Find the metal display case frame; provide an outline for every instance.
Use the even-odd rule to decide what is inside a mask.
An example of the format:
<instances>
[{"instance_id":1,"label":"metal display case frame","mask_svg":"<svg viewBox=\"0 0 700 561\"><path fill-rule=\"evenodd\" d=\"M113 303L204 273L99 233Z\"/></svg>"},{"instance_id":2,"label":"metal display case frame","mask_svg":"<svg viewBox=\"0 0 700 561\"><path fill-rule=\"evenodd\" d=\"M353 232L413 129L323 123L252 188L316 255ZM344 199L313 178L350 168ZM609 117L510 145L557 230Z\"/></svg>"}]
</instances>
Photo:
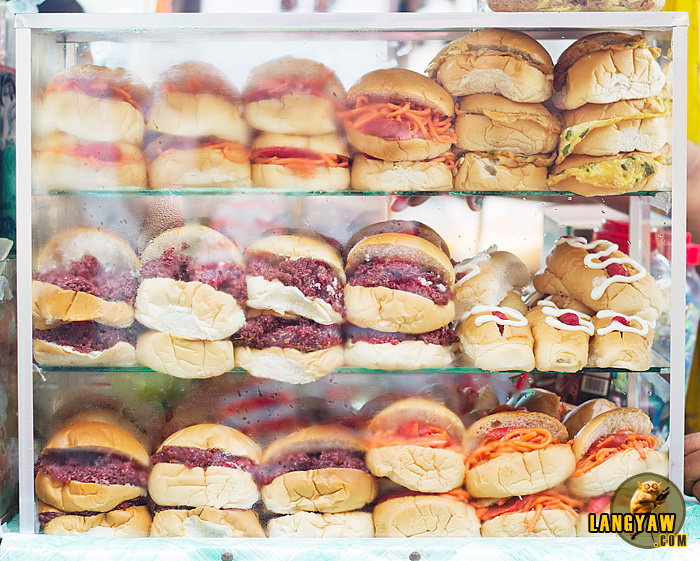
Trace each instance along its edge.
<instances>
[{"instance_id":1,"label":"metal display case frame","mask_svg":"<svg viewBox=\"0 0 700 561\"><path fill-rule=\"evenodd\" d=\"M669 36L674 58L673 87L673 160L671 193L657 196L656 204L671 204L672 266L670 369L662 369L662 374L670 374L670 478L682 489L684 411L684 350L686 186L686 64L688 15L684 13L660 13L434 14L224 14L151 14L147 15L113 14L94 15L52 14L18 15L16 19L17 73L17 270L19 398L20 533L35 533L34 460L34 380L32 354L32 199L32 97L36 70L43 62L35 59L34 42L39 37L64 45L64 67L74 64L75 44L93 41L168 41L179 38L225 41L234 36L238 42L248 37L259 40L312 39L321 34L342 38L373 37L387 42L415 41L426 39L448 41L478 28L510 28L528 32L538 39L555 38L574 39L594 31L639 30L653 37L656 32ZM632 196L630 211L631 255L646 264L649 260L649 247L641 241L648 238L650 196ZM634 393L635 375L630 375L630 394Z\"/></svg>"}]
</instances>

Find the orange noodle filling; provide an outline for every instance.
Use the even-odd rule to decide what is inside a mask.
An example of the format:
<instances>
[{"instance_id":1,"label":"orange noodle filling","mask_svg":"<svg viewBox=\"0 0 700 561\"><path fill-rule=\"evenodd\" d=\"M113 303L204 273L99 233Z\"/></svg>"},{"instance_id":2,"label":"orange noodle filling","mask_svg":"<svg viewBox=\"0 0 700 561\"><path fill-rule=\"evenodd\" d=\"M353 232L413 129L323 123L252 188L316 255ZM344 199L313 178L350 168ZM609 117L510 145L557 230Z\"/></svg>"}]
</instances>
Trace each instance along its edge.
<instances>
[{"instance_id":1,"label":"orange noodle filling","mask_svg":"<svg viewBox=\"0 0 700 561\"><path fill-rule=\"evenodd\" d=\"M508 427L504 429L497 429L490 431L482 443L472 454L467 461L467 469L472 469L499 456L510 453L524 453L545 448L550 445L559 443L548 430L540 428L522 428Z\"/></svg>"},{"instance_id":2,"label":"orange noodle filling","mask_svg":"<svg viewBox=\"0 0 700 561\"><path fill-rule=\"evenodd\" d=\"M636 449L643 460L646 459L646 452L655 450L658 444L658 439L652 435L639 435L626 430L620 431L607 437L592 445L586 454L577 464L573 476L579 476L586 473L612 457L628 449Z\"/></svg>"}]
</instances>

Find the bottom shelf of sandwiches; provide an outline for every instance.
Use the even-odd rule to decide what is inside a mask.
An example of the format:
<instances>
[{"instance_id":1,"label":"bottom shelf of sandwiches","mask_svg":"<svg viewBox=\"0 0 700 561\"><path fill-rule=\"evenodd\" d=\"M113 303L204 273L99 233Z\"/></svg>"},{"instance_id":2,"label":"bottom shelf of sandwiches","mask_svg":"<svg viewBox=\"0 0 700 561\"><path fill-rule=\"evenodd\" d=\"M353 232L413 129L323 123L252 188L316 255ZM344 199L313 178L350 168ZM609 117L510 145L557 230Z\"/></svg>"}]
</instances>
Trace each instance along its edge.
<instances>
[{"instance_id":1,"label":"bottom shelf of sandwiches","mask_svg":"<svg viewBox=\"0 0 700 561\"><path fill-rule=\"evenodd\" d=\"M588 513L599 513L610 507L610 497L626 478L647 472L668 476L668 457L665 444L656 436L650 418L638 408L618 408L606 400L592 400L558 417L509 405L462 418L435 400L414 396L378 406L353 428L334 423L279 430L279 436L262 447L252 438L224 424L180 422L166 438L153 439L112 412L93 410L68 417L48 440L35 466L39 524L44 533L58 535L229 537L387 537L564 536L587 535ZM530 403L531 394L512 403Z\"/></svg>"}]
</instances>

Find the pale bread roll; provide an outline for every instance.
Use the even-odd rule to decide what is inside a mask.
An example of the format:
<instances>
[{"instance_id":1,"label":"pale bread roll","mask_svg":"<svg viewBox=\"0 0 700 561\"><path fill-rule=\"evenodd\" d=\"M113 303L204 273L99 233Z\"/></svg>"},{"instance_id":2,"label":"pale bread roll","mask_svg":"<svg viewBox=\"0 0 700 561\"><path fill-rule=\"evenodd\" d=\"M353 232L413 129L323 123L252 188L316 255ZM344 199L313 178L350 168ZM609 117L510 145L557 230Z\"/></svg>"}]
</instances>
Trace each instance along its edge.
<instances>
[{"instance_id":1,"label":"pale bread roll","mask_svg":"<svg viewBox=\"0 0 700 561\"><path fill-rule=\"evenodd\" d=\"M154 515L150 533L150 537L174 537L197 538L213 537L226 538L254 537L261 538L265 536L256 513L251 510L219 509L203 506L190 509L166 509L158 511Z\"/></svg>"},{"instance_id":2,"label":"pale bread roll","mask_svg":"<svg viewBox=\"0 0 700 561\"><path fill-rule=\"evenodd\" d=\"M115 538L134 537L148 537L151 525L151 516L147 506L136 506L118 510L114 510L104 513L98 513L87 516L63 514L52 519L41 529L43 533L49 535L71 536L82 535L97 537L111 537ZM38 514L60 512L60 511L40 501L37 507Z\"/></svg>"},{"instance_id":3,"label":"pale bread roll","mask_svg":"<svg viewBox=\"0 0 700 561\"><path fill-rule=\"evenodd\" d=\"M371 513L363 512L326 513L300 512L296 514L272 518L268 523L267 530L269 538L284 538L288 537L305 538L369 538L374 536L374 525Z\"/></svg>"},{"instance_id":4,"label":"pale bread roll","mask_svg":"<svg viewBox=\"0 0 700 561\"><path fill-rule=\"evenodd\" d=\"M243 347L236 347L234 351L236 365L248 371L252 376L277 380L294 384L307 384L323 377L338 369L343 363L343 347L338 345L308 353L304 353L292 348L273 347L262 349Z\"/></svg>"}]
</instances>

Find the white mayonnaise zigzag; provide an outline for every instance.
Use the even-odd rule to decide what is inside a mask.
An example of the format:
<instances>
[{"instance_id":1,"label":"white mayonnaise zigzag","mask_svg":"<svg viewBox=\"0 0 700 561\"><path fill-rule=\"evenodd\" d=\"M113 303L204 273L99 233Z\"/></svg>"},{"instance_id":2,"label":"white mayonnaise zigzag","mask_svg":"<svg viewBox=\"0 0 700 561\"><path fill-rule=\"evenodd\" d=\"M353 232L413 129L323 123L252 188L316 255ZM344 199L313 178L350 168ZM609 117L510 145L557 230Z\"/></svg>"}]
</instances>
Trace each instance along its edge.
<instances>
[{"instance_id":1,"label":"white mayonnaise zigzag","mask_svg":"<svg viewBox=\"0 0 700 561\"><path fill-rule=\"evenodd\" d=\"M587 315L572 309L563 309L559 308L552 302L546 299L538 302L537 305L542 307L542 313L547 316L545 319L546 324L557 329L573 331L581 331L586 333L591 337L594 333L595 329L591 321L591 317ZM569 325L562 322L557 318L568 313L575 314L579 319L579 325Z\"/></svg>"},{"instance_id":2,"label":"white mayonnaise zigzag","mask_svg":"<svg viewBox=\"0 0 700 561\"><path fill-rule=\"evenodd\" d=\"M493 321L500 325L509 325L515 327L523 327L529 324L526 319L521 313L514 309L505 307L479 305L473 307L467 316L472 315L485 314L475 318L475 324L477 327L489 321ZM500 312L505 315L513 317L515 319L503 319L493 315L493 312Z\"/></svg>"},{"instance_id":3,"label":"white mayonnaise zigzag","mask_svg":"<svg viewBox=\"0 0 700 561\"><path fill-rule=\"evenodd\" d=\"M635 333L641 336L646 336L655 325L635 315L629 316L610 310L603 310L596 314L596 318L604 319L614 317L623 317L630 323L630 327L621 323L613 321L607 326L599 329L595 333L602 336L615 331ZM637 328L631 325L634 320L642 327Z\"/></svg>"},{"instance_id":4,"label":"white mayonnaise zigzag","mask_svg":"<svg viewBox=\"0 0 700 561\"><path fill-rule=\"evenodd\" d=\"M459 280L455 285L456 288L473 278L481 272L481 266L489 261L491 257L491 254L498 250L496 245L492 245L485 251L477 253L474 257L463 261L454 266L454 270L456 275L466 272L466 275Z\"/></svg>"},{"instance_id":5,"label":"white mayonnaise zigzag","mask_svg":"<svg viewBox=\"0 0 700 561\"><path fill-rule=\"evenodd\" d=\"M603 295L609 286L616 282L622 282L631 283L640 280L646 276L646 270L638 263L627 256L623 257L608 258L604 261L595 262L602 257L607 257L620 248L618 245L606 240L598 240L588 243L586 239L581 237L563 237L556 240L556 245L566 243L573 247L581 248L588 251L602 245L604 250L593 253L589 253L584 259L584 265L589 268L594 269L605 269L612 264L626 264L634 268L638 272L630 276L614 275L606 279L601 279L599 283L591 290L591 298L598 301Z\"/></svg>"}]
</instances>

